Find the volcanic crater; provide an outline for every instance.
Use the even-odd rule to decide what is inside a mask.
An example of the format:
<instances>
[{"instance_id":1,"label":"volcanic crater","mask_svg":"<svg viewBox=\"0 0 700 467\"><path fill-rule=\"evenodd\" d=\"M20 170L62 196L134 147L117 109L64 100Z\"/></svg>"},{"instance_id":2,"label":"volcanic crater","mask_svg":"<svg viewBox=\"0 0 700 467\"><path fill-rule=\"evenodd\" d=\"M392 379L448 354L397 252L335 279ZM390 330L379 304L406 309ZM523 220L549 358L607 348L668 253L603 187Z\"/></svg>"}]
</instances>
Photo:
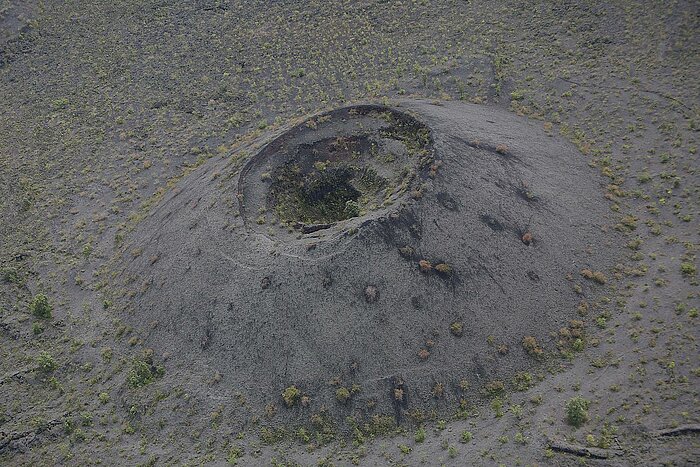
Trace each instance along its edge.
<instances>
[{"instance_id":1,"label":"volcanic crater","mask_svg":"<svg viewBox=\"0 0 700 467\"><path fill-rule=\"evenodd\" d=\"M368 218L375 218L385 214L411 194L415 197L420 196L421 184L435 164L430 129L408 114L379 105L358 105L327 112L305 121L271 141L246 164L239 179L238 192L241 213L251 227L264 233L269 225L275 225L274 234L282 236L287 233L298 239L307 234L331 229L335 232L357 225Z\"/></svg>"},{"instance_id":2,"label":"volcanic crater","mask_svg":"<svg viewBox=\"0 0 700 467\"><path fill-rule=\"evenodd\" d=\"M586 285L578 291L570 279L585 267L597 271L609 265L611 245L598 243L610 211L600 193L600 181L572 145L545 132L540 122L524 119L499 109L462 103L403 100L388 106L365 103L310 116L299 125L279 129L224 159L212 159L180 182L134 230L123 251L139 248L141 255L123 254L118 267L125 284L126 319L143 332L145 344L161 357L168 357L168 375L219 402L233 401L242 393L248 401L240 423L272 406L279 407L270 423L306 423L310 414L324 409L341 425L349 414L358 419L384 415L401 424L412 414L452 412L464 398L475 398L494 381L511 381L515 372L540 365L521 344L526 336L545 346L552 345L550 332L568 325L582 299L595 291ZM203 389L195 382L219 374L217 386Z\"/></svg>"}]
</instances>

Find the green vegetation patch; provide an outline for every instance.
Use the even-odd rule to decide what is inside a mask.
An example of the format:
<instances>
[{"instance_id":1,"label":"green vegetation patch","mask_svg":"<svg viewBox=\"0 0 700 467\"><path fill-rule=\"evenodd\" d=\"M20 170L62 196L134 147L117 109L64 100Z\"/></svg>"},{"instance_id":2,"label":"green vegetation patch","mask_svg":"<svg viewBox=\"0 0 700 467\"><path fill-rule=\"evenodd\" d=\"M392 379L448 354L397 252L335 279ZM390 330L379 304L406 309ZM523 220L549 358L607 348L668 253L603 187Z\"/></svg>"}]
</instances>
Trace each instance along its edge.
<instances>
[{"instance_id":1,"label":"green vegetation patch","mask_svg":"<svg viewBox=\"0 0 700 467\"><path fill-rule=\"evenodd\" d=\"M276 177L274 188L276 195L276 211L282 222L322 223L331 223L359 216L366 210L371 209L381 190L387 185L387 181L378 175L374 169L341 163L335 164L317 164L308 172L304 174L298 165L285 165Z\"/></svg>"},{"instance_id":2,"label":"green vegetation patch","mask_svg":"<svg viewBox=\"0 0 700 467\"><path fill-rule=\"evenodd\" d=\"M49 303L48 297L44 294L40 293L34 297L29 307L31 312L35 317L45 319L50 319L52 315L53 306Z\"/></svg>"},{"instance_id":3,"label":"green vegetation patch","mask_svg":"<svg viewBox=\"0 0 700 467\"><path fill-rule=\"evenodd\" d=\"M566 405L566 419L569 424L575 427L579 427L585 423L589 419L588 413L589 401L581 397L577 396L569 400Z\"/></svg>"}]
</instances>

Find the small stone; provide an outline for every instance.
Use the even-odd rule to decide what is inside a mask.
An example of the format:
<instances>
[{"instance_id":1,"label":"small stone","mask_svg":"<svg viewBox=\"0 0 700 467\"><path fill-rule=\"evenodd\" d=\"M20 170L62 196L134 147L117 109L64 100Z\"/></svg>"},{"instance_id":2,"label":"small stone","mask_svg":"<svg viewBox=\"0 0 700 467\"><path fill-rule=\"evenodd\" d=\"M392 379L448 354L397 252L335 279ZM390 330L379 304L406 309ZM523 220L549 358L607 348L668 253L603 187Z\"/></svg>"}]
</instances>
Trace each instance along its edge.
<instances>
[{"instance_id":1,"label":"small stone","mask_svg":"<svg viewBox=\"0 0 700 467\"><path fill-rule=\"evenodd\" d=\"M325 289L329 287L333 284L333 279L331 275L329 274L328 274L323 277L322 284L323 288Z\"/></svg>"},{"instance_id":2,"label":"small stone","mask_svg":"<svg viewBox=\"0 0 700 467\"><path fill-rule=\"evenodd\" d=\"M365 289L364 293L367 303L375 303L379 298L379 292L377 288L373 285L368 285Z\"/></svg>"}]
</instances>

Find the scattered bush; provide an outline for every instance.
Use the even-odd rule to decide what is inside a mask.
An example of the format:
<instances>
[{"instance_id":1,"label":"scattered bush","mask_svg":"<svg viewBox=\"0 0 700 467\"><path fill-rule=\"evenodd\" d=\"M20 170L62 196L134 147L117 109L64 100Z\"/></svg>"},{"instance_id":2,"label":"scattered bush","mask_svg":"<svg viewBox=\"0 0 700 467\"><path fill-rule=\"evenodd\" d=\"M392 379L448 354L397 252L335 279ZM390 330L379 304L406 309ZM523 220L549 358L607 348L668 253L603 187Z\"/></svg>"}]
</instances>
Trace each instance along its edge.
<instances>
[{"instance_id":1,"label":"scattered bush","mask_svg":"<svg viewBox=\"0 0 700 467\"><path fill-rule=\"evenodd\" d=\"M36 358L36 362L40 371L47 373L54 371L58 367L52 355L45 351L41 351Z\"/></svg>"},{"instance_id":2,"label":"scattered bush","mask_svg":"<svg viewBox=\"0 0 700 467\"><path fill-rule=\"evenodd\" d=\"M473 438L473 434L469 431L463 431L461 434L460 439L462 443L469 443Z\"/></svg>"},{"instance_id":3,"label":"scattered bush","mask_svg":"<svg viewBox=\"0 0 700 467\"><path fill-rule=\"evenodd\" d=\"M339 402L343 404L347 402L350 398L351 395L349 390L345 387L341 387L336 390L336 398Z\"/></svg>"},{"instance_id":4,"label":"scattered bush","mask_svg":"<svg viewBox=\"0 0 700 467\"><path fill-rule=\"evenodd\" d=\"M31 312L35 317L43 319L50 319L52 315L52 307L48 300L48 298L45 294L41 293L34 297L29 307Z\"/></svg>"},{"instance_id":5,"label":"scattered bush","mask_svg":"<svg viewBox=\"0 0 700 467\"><path fill-rule=\"evenodd\" d=\"M306 444L310 443L311 439L311 434L306 428L302 427L300 427L295 433L295 435L296 439L305 444Z\"/></svg>"},{"instance_id":6,"label":"scattered bush","mask_svg":"<svg viewBox=\"0 0 700 467\"><path fill-rule=\"evenodd\" d=\"M16 269L12 268L3 268L0 273L0 275L5 282L10 283L16 284L20 284L22 281L21 277Z\"/></svg>"},{"instance_id":7,"label":"scattered bush","mask_svg":"<svg viewBox=\"0 0 700 467\"><path fill-rule=\"evenodd\" d=\"M493 409L495 417L498 418L502 417L504 413L503 412L503 402L500 398L496 398L492 400L491 404L491 408Z\"/></svg>"},{"instance_id":8,"label":"scattered bush","mask_svg":"<svg viewBox=\"0 0 700 467\"><path fill-rule=\"evenodd\" d=\"M496 152L502 155L508 155L509 153L509 149L507 145L503 144L500 144L496 146Z\"/></svg>"},{"instance_id":9,"label":"scattered bush","mask_svg":"<svg viewBox=\"0 0 700 467\"><path fill-rule=\"evenodd\" d=\"M263 444L267 445L271 445L280 442L290 435L285 428L262 427L260 431L260 439Z\"/></svg>"},{"instance_id":10,"label":"scattered bush","mask_svg":"<svg viewBox=\"0 0 700 467\"><path fill-rule=\"evenodd\" d=\"M93 422L93 414L90 412L82 412L80 413L81 425L84 426L92 426Z\"/></svg>"},{"instance_id":11,"label":"scattered bush","mask_svg":"<svg viewBox=\"0 0 700 467\"><path fill-rule=\"evenodd\" d=\"M461 322L455 322L450 325L450 332L457 337L459 337L463 335L463 323Z\"/></svg>"},{"instance_id":12,"label":"scattered bush","mask_svg":"<svg viewBox=\"0 0 700 467\"><path fill-rule=\"evenodd\" d=\"M231 465L237 465L239 460L243 455L243 450L239 447L235 446L230 449L229 454L227 458L227 462Z\"/></svg>"},{"instance_id":13,"label":"scattered bush","mask_svg":"<svg viewBox=\"0 0 700 467\"><path fill-rule=\"evenodd\" d=\"M434 386L432 390L432 393L433 397L437 398L441 398L443 397L445 388L443 383L437 382Z\"/></svg>"},{"instance_id":14,"label":"scattered bush","mask_svg":"<svg viewBox=\"0 0 700 467\"><path fill-rule=\"evenodd\" d=\"M426 432L424 428L420 427L417 431L415 435L414 439L416 443L421 443L425 441L426 436Z\"/></svg>"},{"instance_id":15,"label":"scattered bush","mask_svg":"<svg viewBox=\"0 0 700 467\"><path fill-rule=\"evenodd\" d=\"M537 357L541 356L543 353L543 349L539 345L535 337L531 336L527 336L523 338L522 345L525 350L529 355Z\"/></svg>"},{"instance_id":16,"label":"scattered bush","mask_svg":"<svg viewBox=\"0 0 700 467\"><path fill-rule=\"evenodd\" d=\"M326 409L321 409L321 411L311 415L310 420L314 429L316 442L321 445L326 444L335 439L335 426Z\"/></svg>"},{"instance_id":17,"label":"scattered bush","mask_svg":"<svg viewBox=\"0 0 700 467\"><path fill-rule=\"evenodd\" d=\"M113 351L111 347L106 347L101 350L101 356L103 360L107 362L111 361L113 355Z\"/></svg>"},{"instance_id":18,"label":"scattered bush","mask_svg":"<svg viewBox=\"0 0 700 467\"><path fill-rule=\"evenodd\" d=\"M292 408L290 407L294 406L301 396L301 391L294 385L288 387L283 391L281 395L287 407Z\"/></svg>"},{"instance_id":19,"label":"scattered bush","mask_svg":"<svg viewBox=\"0 0 700 467\"><path fill-rule=\"evenodd\" d=\"M519 101L524 99L526 90L521 89L516 89L515 91L511 92L510 97L511 95L511 100Z\"/></svg>"},{"instance_id":20,"label":"scattered bush","mask_svg":"<svg viewBox=\"0 0 700 467\"><path fill-rule=\"evenodd\" d=\"M696 269L695 265L689 262L685 262L681 263L681 271L684 275L691 276L695 275L696 273Z\"/></svg>"},{"instance_id":21,"label":"scattered bush","mask_svg":"<svg viewBox=\"0 0 700 467\"><path fill-rule=\"evenodd\" d=\"M596 271L595 272L589 269L583 269L580 274L585 278L593 281L601 285L607 283L607 278L602 272Z\"/></svg>"},{"instance_id":22,"label":"scattered bush","mask_svg":"<svg viewBox=\"0 0 700 467\"><path fill-rule=\"evenodd\" d=\"M420 271L424 273L428 273L433 269L432 264L428 261L424 259L419 261L419 267Z\"/></svg>"},{"instance_id":23,"label":"scattered bush","mask_svg":"<svg viewBox=\"0 0 700 467\"><path fill-rule=\"evenodd\" d=\"M151 362L140 359L133 359L132 366L127 375L127 384L133 388L137 388L145 386L151 383L155 380L156 376L160 376L164 373L164 369L161 367L154 368Z\"/></svg>"},{"instance_id":24,"label":"scattered bush","mask_svg":"<svg viewBox=\"0 0 700 467\"><path fill-rule=\"evenodd\" d=\"M449 265L445 263L440 263L435 266L435 270L440 274L447 276L451 275L453 271L452 267Z\"/></svg>"},{"instance_id":25,"label":"scattered bush","mask_svg":"<svg viewBox=\"0 0 700 467\"><path fill-rule=\"evenodd\" d=\"M566 417L568 423L575 427L579 427L588 420L588 413L589 401L581 397L577 396L569 400L566 405Z\"/></svg>"},{"instance_id":26,"label":"scattered bush","mask_svg":"<svg viewBox=\"0 0 700 467\"><path fill-rule=\"evenodd\" d=\"M394 417L389 415L379 415L377 414L372 416L369 422L364 424L363 431L367 436L377 436L386 435L395 431L397 427Z\"/></svg>"},{"instance_id":27,"label":"scattered bush","mask_svg":"<svg viewBox=\"0 0 700 467\"><path fill-rule=\"evenodd\" d=\"M532 375L528 372L519 372L515 375L513 383L516 390L521 391L525 391L531 387L534 384Z\"/></svg>"},{"instance_id":28,"label":"scattered bush","mask_svg":"<svg viewBox=\"0 0 700 467\"><path fill-rule=\"evenodd\" d=\"M527 444L528 442L528 438L521 432L517 432L514 438L515 441L520 444Z\"/></svg>"},{"instance_id":29,"label":"scattered bush","mask_svg":"<svg viewBox=\"0 0 700 467\"><path fill-rule=\"evenodd\" d=\"M485 394L490 397L495 397L503 394L505 390L505 386L503 382L499 380L494 380L489 382L485 385L484 390Z\"/></svg>"},{"instance_id":30,"label":"scattered bush","mask_svg":"<svg viewBox=\"0 0 700 467\"><path fill-rule=\"evenodd\" d=\"M622 218L620 223L616 224L614 228L619 231L623 233L629 233L633 231L637 228L637 221L639 220L636 216L629 215Z\"/></svg>"},{"instance_id":31,"label":"scattered bush","mask_svg":"<svg viewBox=\"0 0 700 467\"><path fill-rule=\"evenodd\" d=\"M523 409L521 405L519 404L514 404L510 406L510 412L519 420L521 420L523 416Z\"/></svg>"},{"instance_id":32,"label":"scattered bush","mask_svg":"<svg viewBox=\"0 0 700 467\"><path fill-rule=\"evenodd\" d=\"M588 434L586 437L586 443L587 445L592 447L596 447L598 442L593 434Z\"/></svg>"}]
</instances>

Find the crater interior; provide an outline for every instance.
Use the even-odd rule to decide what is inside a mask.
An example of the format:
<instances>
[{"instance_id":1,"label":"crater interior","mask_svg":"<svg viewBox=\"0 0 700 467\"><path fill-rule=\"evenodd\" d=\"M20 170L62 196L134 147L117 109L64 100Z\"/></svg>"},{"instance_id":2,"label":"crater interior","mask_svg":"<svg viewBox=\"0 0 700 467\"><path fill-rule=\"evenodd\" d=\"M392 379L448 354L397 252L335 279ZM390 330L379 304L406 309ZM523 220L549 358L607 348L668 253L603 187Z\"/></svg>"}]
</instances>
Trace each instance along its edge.
<instances>
[{"instance_id":1,"label":"crater interior","mask_svg":"<svg viewBox=\"0 0 700 467\"><path fill-rule=\"evenodd\" d=\"M270 142L245 166L239 182L239 198L243 215L256 230L267 231L273 225L275 234L308 234L331 228L339 223L347 229L349 220L361 220L369 214L384 210L410 195L420 196L421 182L429 173L434 160L430 129L409 114L380 105L360 105L335 110L311 118Z\"/></svg>"}]
</instances>

